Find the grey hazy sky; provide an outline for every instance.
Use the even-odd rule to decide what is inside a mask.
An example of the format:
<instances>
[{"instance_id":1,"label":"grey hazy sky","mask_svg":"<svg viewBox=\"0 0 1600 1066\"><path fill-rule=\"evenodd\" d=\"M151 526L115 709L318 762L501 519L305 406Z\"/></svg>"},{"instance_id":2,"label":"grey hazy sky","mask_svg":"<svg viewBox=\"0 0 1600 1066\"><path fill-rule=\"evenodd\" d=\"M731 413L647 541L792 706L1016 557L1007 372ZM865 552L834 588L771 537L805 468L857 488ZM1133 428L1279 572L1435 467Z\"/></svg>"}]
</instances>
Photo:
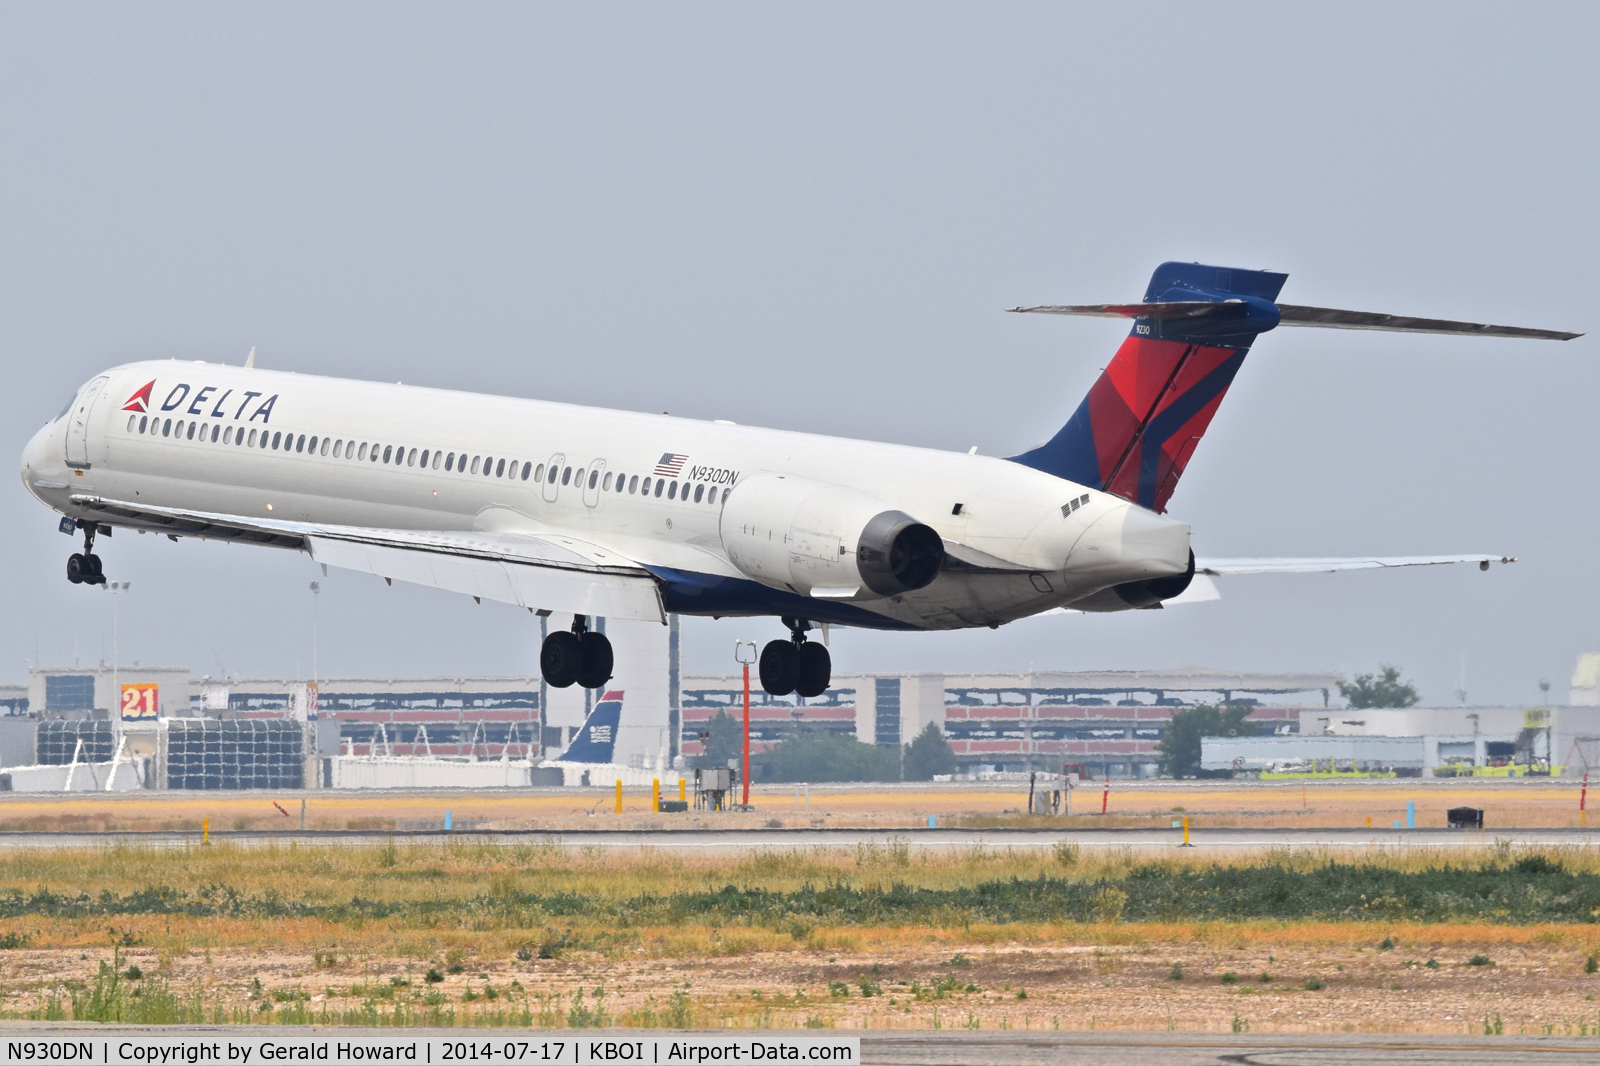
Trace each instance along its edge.
<instances>
[{"instance_id":1,"label":"grey hazy sky","mask_svg":"<svg viewBox=\"0 0 1600 1066\"><path fill-rule=\"evenodd\" d=\"M139 357L240 361L253 344L272 368L497 392L1001 454L1028 448L1062 424L1126 331L1113 322L1004 315L1016 303L1134 299L1164 258L1288 270L1286 301L1595 331L1597 6L1573 5L422 5L8 4L0 7L0 412L0 450L10 456L98 368ZM839 670L1177 666L1354 670L1400 662L1432 703L1450 699L1462 662L1472 702L1532 701L1544 676L1563 694L1577 652L1597 645L1596 341L1550 344L1282 329L1258 342L1171 503L1203 555L1515 552L1512 568L1231 579L1219 604L938 635L838 634L833 646ZM302 555L123 535L104 549L109 576L135 582L122 607L122 658L268 676L310 672L311 562ZM336 571L323 583L321 665L325 676L528 672L537 660L527 613ZM20 679L35 652L52 664L110 656L109 597L63 579L70 542L14 479L0 498L0 679ZM776 621L687 622L687 669L725 669L732 639L779 636Z\"/></svg>"}]
</instances>

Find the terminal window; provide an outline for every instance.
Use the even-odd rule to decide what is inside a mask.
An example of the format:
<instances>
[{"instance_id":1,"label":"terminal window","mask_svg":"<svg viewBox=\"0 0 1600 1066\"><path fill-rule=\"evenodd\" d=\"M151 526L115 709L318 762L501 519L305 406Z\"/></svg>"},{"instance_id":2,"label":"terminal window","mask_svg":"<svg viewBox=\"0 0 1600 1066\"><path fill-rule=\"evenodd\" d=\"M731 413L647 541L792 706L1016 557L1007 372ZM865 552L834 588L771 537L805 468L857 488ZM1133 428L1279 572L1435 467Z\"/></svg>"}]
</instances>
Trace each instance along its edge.
<instances>
[{"instance_id":1,"label":"terminal window","mask_svg":"<svg viewBox=\"0 0 1600 1066\"><path fill-rule=\"evenodd\" d=\"M900 678L876 678L875 683L875 723L874 738L877 745L898 746L901 738L900 701Z\"/></svg>"},{"instance_id":2,"label":"terminal window","mask_svg":"<svg viewBox=\"0 0 1600 1066\"><path fill-rule=\"evenodd\" d=\"M94 685L95 679L93 675L59 675L46 677L46 708L50 710L91 710L94 706Z\"/></svg>"}]
</instances>

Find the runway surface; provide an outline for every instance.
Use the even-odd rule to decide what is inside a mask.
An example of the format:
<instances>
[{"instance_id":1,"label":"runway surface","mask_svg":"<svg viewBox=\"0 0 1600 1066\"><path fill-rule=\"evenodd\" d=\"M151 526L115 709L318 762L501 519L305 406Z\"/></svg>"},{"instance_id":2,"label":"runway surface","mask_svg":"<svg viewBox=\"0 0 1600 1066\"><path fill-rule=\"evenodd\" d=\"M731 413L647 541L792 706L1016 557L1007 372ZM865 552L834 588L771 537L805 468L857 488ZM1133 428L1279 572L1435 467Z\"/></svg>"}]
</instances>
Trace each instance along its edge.
<instances>
[{"instance_id":1,"label":"runway surface","mask_svg":"<svg viewBox=\"0 0 1600 1066\"><path fill-rule=\"evenodd\" d=\"M940 849L985 847L1044 848L1066 841L1087 849L1122 847L1147 850L1181 847L1182 829L1121 828L1083 829L982 828L901 828L896 829L810 828L775 829L585 830L359 830L211 831L209 840L249 846L278 844L376 846L392 843L470 842L493 845L525 845L579 848L743 851L758 848L793 848L879 846ZM1392 830L1319 828L1191 829L1190 846L1197 850L1239 850L1316 847L1363 849L1378 847L1483 847L1500 840L1523 846L1592 846L1600 843L1600 829ZM0 849L102 846L129 844L156 847L185 847L202 842L199 832L158 830L118 832L24 831L0 832Z\"/></svg>"},{"instance_id":2,"label":"runway surface","mask_svg":"<svg viewBox=\"0 0 1600 1066\"><path fill-rule=\"evenodd\" d=\"M1559 1062L1593 1062L1600 1058L1600 1038L1420 1036L1382 1036L1351 1034L1236 1035L1164 1033L983 1033L963 1031L851 1031L836 1031L839 1036L861 1037L861 1062L881 1066L1063 1066L1368 1066L1407 1066L1424 1063L1507 1066ZM255 1039L290 1040L313 1037L495 1041L566 1040L647 1040L654 1036L726 1039L731 1036L792 1037L806 1035L806 1030L762 1032L722 1030L699 1033L655 1033L644 1030L561 1030L550 1032L480 1029L323 1029L271 1026L205 1027L182 1026L138 1027L9 1022L0 1026L0 1062L25 1061L5 1054L8 1041L60 1039L169 1044L180 1040Z\"/></svg>"}]
</instances>

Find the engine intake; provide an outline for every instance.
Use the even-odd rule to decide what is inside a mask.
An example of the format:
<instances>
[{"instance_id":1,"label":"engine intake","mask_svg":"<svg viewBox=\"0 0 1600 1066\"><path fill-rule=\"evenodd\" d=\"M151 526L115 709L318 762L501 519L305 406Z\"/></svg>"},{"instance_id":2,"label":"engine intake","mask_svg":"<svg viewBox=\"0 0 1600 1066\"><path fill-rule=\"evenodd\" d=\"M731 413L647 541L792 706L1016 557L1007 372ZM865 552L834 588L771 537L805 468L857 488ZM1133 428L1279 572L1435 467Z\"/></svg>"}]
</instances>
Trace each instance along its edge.
<instances>
[{"instance_id":1,"label":"engine intake","mask_svg":"<svg viewBox=\"0 0 1600 1066\"><path fill-rule=\"evenodd\" d=\"M945 553L939 532L865 492L835 484L785 474L761 474L741 481L724 500L719 533L727 556L741 572L768 586L818 598L882 598L913 591L930 585L942 570Z\"/></svg>"}]
</instances>

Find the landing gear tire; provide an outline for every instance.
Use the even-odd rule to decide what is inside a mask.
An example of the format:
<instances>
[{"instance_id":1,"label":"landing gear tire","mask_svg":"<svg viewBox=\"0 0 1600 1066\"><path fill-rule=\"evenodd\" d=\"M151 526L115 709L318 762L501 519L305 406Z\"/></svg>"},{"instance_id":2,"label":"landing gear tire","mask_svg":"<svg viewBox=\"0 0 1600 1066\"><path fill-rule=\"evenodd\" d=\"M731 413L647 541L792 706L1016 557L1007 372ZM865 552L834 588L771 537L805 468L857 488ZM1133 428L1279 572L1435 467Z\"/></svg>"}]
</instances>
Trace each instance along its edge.
<instances>
[{"instance_id":1,"label":"landing gear tire","mask_svg":"<svg viewBox=\"0 0 1600 1066\"><path fill-rule=\"evenodd\" d=\"M567 688L575 683L583 671L584 655L579 635L565 630L548 634L541 647L540 660L541 673L546 683L554 688Z\"/></svg>"},{"instance_id":2,"label":"landing gear tire","mask_svg":"<svg viewBox=\"0 0 1600 1066\"><path fill-rule=\"evenodd\" d=\"M85 583L94 584L105 584L105 579L103 575L102 563L100 557L92 553L83 556L83 568L85 575L83 579Z\"/></svg>"},{"instance_id":3,"label":"landing gear tire","mask_svg":"<svg viewBox=\"0 0 1600 1066\"><path fill-rule=\"evenodd\" d=\"M601 689L613 676L614 656L608 637L601 633L589 631L578 636L582 667L576 682L584 689Z\"/></svg>"},{"instance_id":4,"label":"landing gear tire","mask_svg":"<svg viewBox=\"0 0 1600 1066\"><path fill-rule=\"evenodd\" d=\"M763 689L771 695L783 696L794 692L801 675L801 648L791 641L775 640L765 645L759 659L759 674Z\"/></svg>"},{"instance_id":5,"label":"landing gear tire","mask_svg":"<svg viewBox=\"0 0 1600 1066\"><path fill-rule=\"evenodd\" d=\"M799 645L797 649L799 666L798 675L794 689L800 697L810 698L822 695L826 690L831 679L831 656L825 646L810 641Z\"/></svg>"},{"instance_id":6,"label":"landing gear tire","mask_svg":"<svg viewBox=\"0 0 1600 1066\"><path fill-rule=\"evenodd\" d=\"M67 565L67 579L74 584L83 583L86 579L84 564L84 555L75 552L69 558Z\"/></svg>"}]
</instances>

